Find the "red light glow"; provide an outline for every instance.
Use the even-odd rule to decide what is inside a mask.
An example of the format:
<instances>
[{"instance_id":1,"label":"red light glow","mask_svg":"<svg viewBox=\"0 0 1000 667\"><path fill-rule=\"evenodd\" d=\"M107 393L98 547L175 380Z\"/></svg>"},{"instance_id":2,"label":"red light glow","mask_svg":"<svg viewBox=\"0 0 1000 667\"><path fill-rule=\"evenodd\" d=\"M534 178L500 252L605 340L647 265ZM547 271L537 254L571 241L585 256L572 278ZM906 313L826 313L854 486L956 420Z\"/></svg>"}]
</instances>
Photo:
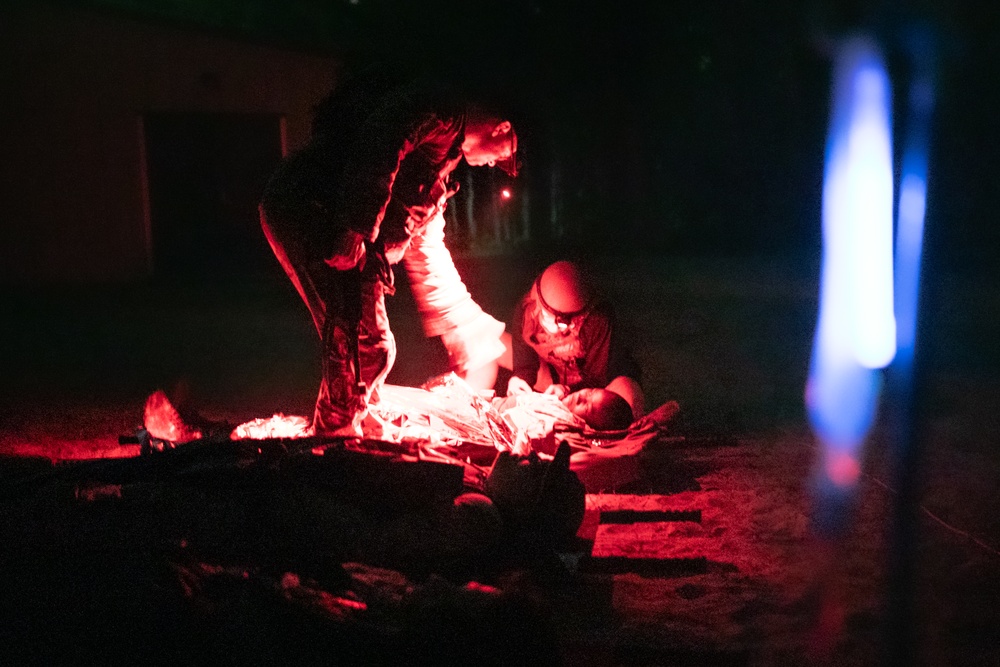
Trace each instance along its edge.
<instances>
[{"instance_id":1,"label":"red light glow","mask_svg":"<svg viewBox=\"0 0 1000 667\"><path fill-rule=\"evenodd\" d=\"M504 188L501 192L501 197L506 200L511 198L512 194L510 190L506 188Z\"/></svg>"},{"instance_id":2,"label":"red light glow","mask_svg":"<svg viewBox=\"0 0 1000 667\"><path fill-rule=\"evenodd\" d=\"M827 458L825 468L827 478L838 487L843 488L850 488L855 485L861 473L861 467L859 461L848 452L832 452Z\"/></svg>"}]
</instances>

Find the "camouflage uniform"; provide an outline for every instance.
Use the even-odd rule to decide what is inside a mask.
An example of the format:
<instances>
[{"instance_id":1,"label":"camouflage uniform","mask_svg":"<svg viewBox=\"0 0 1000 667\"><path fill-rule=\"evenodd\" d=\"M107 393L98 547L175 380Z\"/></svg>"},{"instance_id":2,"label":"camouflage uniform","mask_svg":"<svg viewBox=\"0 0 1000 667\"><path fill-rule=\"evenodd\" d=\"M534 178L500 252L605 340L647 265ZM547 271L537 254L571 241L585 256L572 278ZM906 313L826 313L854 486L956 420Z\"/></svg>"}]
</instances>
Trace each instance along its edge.
<instances>
[{"instance_id":1,"label":"camouflage uniform","mask_svg":"<svg viewBox=\"0 0 1000 667\"><path fill-rule=\"evenodd\" d=\"M464 103L444 89L425 85L397 87L360 105L342 105L351 111L331 114L317 127L309 144L284 160L271 178L260 206L262 227L276 255L312 315L323 346L323 371L313 424L318 434L358 433L360 422L395 360L395 344L386 313L385 296L394 293L392 265L402 260L406 267L427 335L442 336L454 369L460 372L497 358L504 351L500 339L504 326L472 302L444 243L444 208L455 189L449 176L461 160L466 116ZM359 269L339 272L327 263L347 229L365 238L366 259Z\"/></svg>"}]
</instances>

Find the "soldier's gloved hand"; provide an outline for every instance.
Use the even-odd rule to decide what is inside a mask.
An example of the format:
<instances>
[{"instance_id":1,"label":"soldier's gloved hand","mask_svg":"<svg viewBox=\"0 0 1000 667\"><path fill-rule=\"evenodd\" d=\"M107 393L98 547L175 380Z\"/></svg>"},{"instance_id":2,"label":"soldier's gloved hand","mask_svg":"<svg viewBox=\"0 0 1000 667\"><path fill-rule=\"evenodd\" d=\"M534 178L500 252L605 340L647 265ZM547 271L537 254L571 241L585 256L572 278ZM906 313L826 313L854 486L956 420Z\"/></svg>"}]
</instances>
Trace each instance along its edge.
<instances>
[{"instance_id":1,"label":"soldier's gloved hand","mask_svg":"<svg viewBox=\"0 0 1000 667\"><path fill-rule=\"evenodd\" d=\"M413 205L406 207L412 226L418 226L446 209L448 200L455 195L459 188L459 182L450 183L439 178L431 187L424 204ZM425 188L421 185L421 193Z\"/></svg>"},{"instance_id":2,"label":"soldier's gloved hand","mask_svg":"<svg viewBox=\"0 0 1000 667\"><path fill-rule=\"evenodd\" d=\"M332 256L324 260L328 265L337 270L344 271L357 267L363 270L365 262L366 253L364 236L353 230L348 229L337 239Z\"/></svg>"},{"instance_id":3,"label":"soldier's gloved hand","mask_svg":"<svg viewBox=\"0 0 1000 667\"><path fill-rule=\"evenodd\" d=\"M568 385L558 384L552 384L545 388L543 394L552 395L561 400L565 398L570 392Z\"/></svg>"},{"instance_id":4,"label":"soldier's gloved hand","mask_svg":"<svg viewBox=\"0 0 1000 667\"><path fill-rule=\"evenodd\" d=\"M447 200L454 196L458 192L460 184L458 181L452 182L439 178L433 185L430 190L429 199L435 207L443 211L447 204Z\"/></svg>"},{"instance_id":5,"label":"soldier's gloved hand","mask_svg":"<svg viewBox=\"0 0 1000 667\"><path fill-rule=\"evenodd\" d=\"M507 390L507 395L510 396L522 395L532 393L532 388L526 381L521 378L513 375L508 381Z\"/></svg>"}]
</instances>

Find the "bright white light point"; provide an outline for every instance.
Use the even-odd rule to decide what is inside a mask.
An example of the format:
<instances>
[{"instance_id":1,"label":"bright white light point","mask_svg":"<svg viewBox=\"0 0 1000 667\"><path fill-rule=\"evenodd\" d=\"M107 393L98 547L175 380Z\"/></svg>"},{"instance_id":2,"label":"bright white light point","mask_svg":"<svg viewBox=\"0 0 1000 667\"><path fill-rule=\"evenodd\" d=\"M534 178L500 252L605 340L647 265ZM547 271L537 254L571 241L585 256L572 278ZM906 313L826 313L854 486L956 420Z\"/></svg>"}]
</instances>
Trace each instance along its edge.
<instances>
[{"instance_id":1,"label":"bright white light point","mask_svg":"<svg viewBox=\"0 0 1000 667\"><path fill-rule=\"evenodd\" d=\"M831 315L824 324L833 328L828 339L866 368L882 368L895 356L896 334L893 300L892 221L893 213L893 185L889 83L884 69L875 55L862 49L855 56L849 82L842 90L845 96L835 114L830 141L824 196L824 223L827 239L827 293Z\"/></svg>"},{"instance_id":2,"label":"bright white light point","mask_svg":"<svg viewBox=\"0 0 1000 667\"><path fill-rule=\"evenodd\" d=\"M823 251L819 314L806 394L810 423L825 447L855 456L854 451L861 446L875 416L879 390L876 371L894 359L896 349L893 292L893 182L890 117L890 85L876 42L863 36L843 44L834 67L831 118L826 150L822 211Z\"/></svg>"},{"instance_id":3,"label":"bright white light point","mask_svg":"<svg viewBox=\"0 0 1000 667\"><path fill-rule=\"evenodd\" d=\"M501 196L505 199L510 199L512 195L510 190L505 188L501 192Z\"/></svg>"}]
</instances>

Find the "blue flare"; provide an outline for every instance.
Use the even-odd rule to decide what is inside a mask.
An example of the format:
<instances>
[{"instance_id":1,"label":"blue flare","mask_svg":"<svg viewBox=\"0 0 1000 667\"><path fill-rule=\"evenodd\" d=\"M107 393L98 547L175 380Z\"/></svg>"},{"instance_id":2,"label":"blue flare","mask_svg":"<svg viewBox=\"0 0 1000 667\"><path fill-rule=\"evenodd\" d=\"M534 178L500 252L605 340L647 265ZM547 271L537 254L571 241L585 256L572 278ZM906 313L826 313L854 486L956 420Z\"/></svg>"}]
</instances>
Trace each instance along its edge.
<instances>
[{"instance_id":1,"label":"blue flare","mask_svg":"<svg viewBox=\"0 0 1000 667\"><path fill-rule=\"evenodd\" d=\"M823 227L824 247L819 314L806 393L806 405L812 428L824 448L816 479L820 514L831 504L839 506L856 482L861 447L874 421L881 387L880 369L891 363L897 349L893 283L893 190L891 108L891 89L884 61L876 42L862 35L844 43L835 62L830 126L827 145L823 195Z\"/></svg>"}]
</instances>

